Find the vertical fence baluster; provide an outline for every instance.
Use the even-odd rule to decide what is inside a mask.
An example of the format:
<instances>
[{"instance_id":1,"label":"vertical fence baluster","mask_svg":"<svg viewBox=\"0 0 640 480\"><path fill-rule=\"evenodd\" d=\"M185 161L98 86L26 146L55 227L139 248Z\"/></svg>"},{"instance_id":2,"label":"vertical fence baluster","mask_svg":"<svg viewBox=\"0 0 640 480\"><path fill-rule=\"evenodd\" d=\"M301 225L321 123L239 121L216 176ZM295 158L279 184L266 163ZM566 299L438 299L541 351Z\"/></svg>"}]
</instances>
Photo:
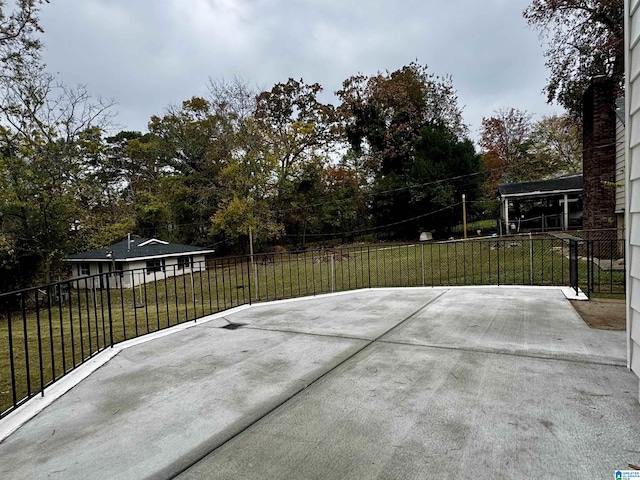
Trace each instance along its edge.
<instances>
[{"instance_id":1,"label":"vertical fence baluster","mask_svg":"<svg viewBox=\"0 0 640 480\"><path fill-rule=\"evenodd\" d=\"M422 243L421 246L421 261L422 281L422 287L426 286L425 277L425 267L424 248L424 243Z\"/></svg>"},{"instance_id":2,"label":"vertical fence baluster","mask_svg":"<svg viewBox=\"0 0 640 480\"><path fill-rule=\"evenodd\" d=\"M362 252L360 249L360 253L359 255L355 255L358 259L354 265L354 273L355 289L358 289L358 271L362 273L364 266L364 260L362 256ZM361 267L358 269L358 265ZM351 288L351 285L349 285L349 288Z\"/></svg>"},{"instance_id":3,"label":"vertical fence baluster","mask_svg":"<svg viewBox=\"0 0 640 480\"><path fill-rule=\"evenodd\" d=\"M164 296L164 300L166 315L166 323L167 327L171 327L170 314L169 301L168 284L167 286L168 276L165 271L165 275L163 276Z\"/></svg>"},{"instance_id":4,"label":"vertical fence baluster","mask_svg":"<svg viewBox=\"0 0 640 480\"><path fill-rule=\"evenodd\" d=\"M491 256L492 248L492 241L487 241L486 245L487 247L488 267L487 283L489 284L493 283L491 281L491 274L492 276L491 269L491 262L492 254Z\"/></svg>"},{"instance_id":5,"label":"vertical fence baluster","mask_svg":"<svg viewBox=\"0 0 640 480\"><path fill-rule=\"evenodd\" d=\"M67 282L67 287L69 307L68 309L69 313L69 320L71 343L72 364L74 368L76 366L75 349L75 338L73 316L73 300L71 288L71 282Z\"/></svg>"},{"instance_id":6,"label":"vertical fence baluster","mask_svg":"<svg viewBox=\"0 0 640 480\"><path fill-rule=\"evenodd\" d=\"M197 309L197 301L196 288L195 275L194 268L195 270L194 263L192 257L188 257L189 259L189 267L191 283L192 291L193 295L194 313L194 320L198 316ZM200 286L201 308L202 316L204 316L204 309L202 301L202 284L200 278Z\"/></svg>"},{"instance_id":7,"label":"vertical fence baluster","mask_svg":"<svg viewBox=\"0 0 640 480\"><path fill-rule=\"evenodd\" d=\"M287 252L287 265L289 269L289 297L293 297L293 272L291 266L291 252Z\"/></svg>"},{"instance_id":8,"label":"vertical fence baluster","mask_svg":"<svg viewBox=\"0 0 640 480\"><path fill-rule=\"evenodd\" d=\"M143 296L145 317L146 329L146 333L150 332L149 314L148 305L148 298L147 281L147 277L149 274L148 268L144 273L144 280L142 283ZM186 288L185 290L185 296L186 294Z\"/></svg>"},{"instance_id":9,"label":"vertical fence baluster","mask_svg":"<svg viewBox=\"0 0 640 480\"><path fill-rule=\"evenodd\" d=\"M284 265L284 259L283 261L284 255L285 254L281 253L280 254L281 273L282 285L282 298L286 298L285 289L285 283L284 278L285 280ZM275 268L274 270L274 276L275 274Z\"/></svg>"},{"instance_id":10,"label":"vertical fence baluster","mask_svg":"<svg viewBox=\"0 0 640 480\"><path fill-rule=\"evenodd\" d=\"M132 300L133 304L134 322L134 326L135 336L138 337L138 325L137 310L138 308L136 295L135 274L135 270L131 270L131 278Z\"/></svg>"},{"instance_id":11,"label":"vertical fence baluster","mask_svg":"<svg viewBox=\"0 0 640 480\"><path fill-rule=\"evenodd\" d=\"M96 280L95 274L92 278L92 293L94 321L94 327L96 344L96 348L89 353L92 355L99 350L99 323L98 316L97 299L96 284L95 286Z\"/></svg>"},{"instance_id":12,"label":"vertical fence baluster","mask_svg":"<svg viewBox=\"0 0 640 480\"><path fill-rule=\"evenodd\" d=\"M511 247L512 253L512 283L515 284L516 282L516 271L515 266L516 260L516 250L515 245L516 247L517 242L513 241L511 242L512 248Z\"/></svg>"},{"instance_id":13,"label":"vertical fence baluster","mask_svg":"<svg viewBox=\"0 0 640 480\"><path fill-rule=\"evenodd\" d=\"M296 264L297 283L298 291L298 296L301 296L301 285L300 276L301 274L299 262L300 253L296 252L295 256Z\"/></svg>"},{"instance_id":14,"label":"vertical fence baluster","mask_svg":"<svg viewBox=\"0 0 640 480\"><path fill-rule=\"evenodd\" d=\"M153 273L154 295L155 299L156 321L157 330L158 332L161 328L160 324L159 301L157 285L157 273L154 269ZM166 277L166 270L163 274L163 276Z\"/></svg>"},{"instance_id":15,"label":"vertical fence baluster","mask_svg":"<svg viewBox=\"0 0 640 480\"><path fill-rule=\"evenodd\" d=\"M223 304L223 310L227 308L226 293L225 272L225 270L224 261L221 265L222 284Z\"/></svg>"},{"instance_id":16,"label":"vertical fence baluster","mask_svg":"<svg viewBox=\"0 0 640 480\"><path fill-rule=\"evenodd\" d=\"M248 302L250 306L252 303L252 294L251 273L252 275L251 268L251 263L248 258L247 261L247 277L248 297Z\"/></svg>"},{"instance_id":17,"label":"vertical fence baluster","mask_svg":"<svg viewBox=\"0 0 640 480\"><path fill-rule=\"evenodd\" d=\"M455 280L454 284L458 284L460 283L458 279L459 279L458 266L458 243L459 242L455 241L453 242L454 254ZM450 282L451 284L451 280L449 280Z\"/></svg>"},{"instance_id":18,"label":"vertical fence baluster","mask_svg":"<svg viewBox=\"0 0 640 480\"><path fill-rule=\"evenodd\" d=\"M447 285L451 285L451 277L450 268L451 264L450 260L451 252L451 242L444 243L446 244L445 245L447 262Z\"/></svg>"},{"instance_id":19,"label":"vertical fence baluster","mask_svg":"<svg viewBox=\"0 0 640 480\"><path fill-rule=\"evenodd\" d=\"M370 246L367 246L367 255L368 275L368 288L370 288L372 287L371 280L371 267L370 250Z\"/></svg>"},{"instance_id":20,"label":"vertical fence baluster","mask_svg":"<svg viewBox=\"0 0 640 480\"><path fill-rule=\"evenodd\" d=\"M191 320L189 316L188 309L188 294L187 290L186 277L185 275L181 275L184 301L185 318L185 322ZM177 275L176 269L176 265L174 265L173 268L173 276L176 277Z\"/></svg>"},{"instance_id":21,"label":"vertical fence baluster","mask_svg":"<svg viewBox=\"0 0 640 480\"><path fill-rule=\"evenodd\" d=\"M312 249L311 254L311 260L312 280L312 284L313 296L317 295L316 294L315 275L315 265L314 252Z\"/></svg>"},{"instance_id":22,"label":"vertical fence baluster","mask_svg":"<svg viewBox=\"0 0 640 480\"><path fill-rule=\"evenodd\" d=\"M214 261L214 276L215 282L216 300L217 312L221 311L220 306L219 285L218 278L217 265L218 267L217 262Z\"/></svg>"},{"instance_id":23,"label":"vertical fence baluster","mask_svg":"<svg viewBox=\"0 0 640 480\"><path fill-rule=\"evenodd\" d=\"M106 347L107 340L106 339L106 322L104 310L103 285L102 283L103 277L101 277L100 301L100 305L102 325L102 346L98 345L98 351L99 351Z\"/></svg>"},{"instance_id":24,"label":"vertical fence baluster","mask_svg":"<svg viewBox=\"0 0 640 480\"><path fill-rule=\"evenodd\" d=\"M276 255L278 255L274 252L272 256L273 260L273 270L272 268L273 274L273 295L274 299L278 299L278 288L276 272Z\"/></svg>"},{"instance_id":25,"label":"vertical fence baluster","mask_svg":"<svg viewBox=\"0 0 640 480\"><path fill-rule=\"evenodd\" d=\"M15 409L17 402L16 380L15 363L13 341L13 337L12 324L13 320L11 316L11 307L12 303L10 299L7 299L6 310L8 333L8 339L10 366L11 383L12 403ZM2 412L4 408L0 408L0 415Z\"/></svg>"},{"instance_id":26,"label":"vertical fence baluster","mask_svg":"<svg viewBox=\"0 0 640 480\"><path fill-rule=\"evenodd\" d=\"M387 285L387 274L386 263L387 247L383 247L382 253L383 265L383 270L382 268L383 276L383 286L386 287Z\"/></svg>"},{"instance_id":27,"label":"vertical fence baluster","mask_svg":"<svg viewBox=\"0 0 640 480\"><path fill-rule=\"evenodd\" d=\"M111 297L111 285L107 282L107 296L108 312L109 332L110 346L113 347L114 343L113 320L112 312Z\"/></svg>"},{"instance_id":28,"label":"vertical fence baluster","mask_svg":"<svg viewBox=\"0 0 640 480\"><path fill-rule=\"evenodd\" d=\"M203 280L203 265L206 270L206 265L203 260L202 262L198 262L198 273L200 288L200 293L201 301L200 299L202 316L205 317L205 296ZM191 262L192 268L193 271L193 262ZM210 311L207 313L211 313ZM244 279L243 282L244 285ZM241 265L242 267L242 262ZM243 302L244 304L244 299Z\"/></svg>"},{"instance_id":29,"label":"vertical fence baluster","mask_svg":"<svg viewBox=\"0 0 640 480\"><path fill-rule=\"evenodd\" d=\"M380 286L379 277L379 272L378 267L379 263L378 258L379 249L377 246L375 249L375 253L376 261L375 259L376 271L376 286L378 287Z\"/></svg>"},{"instance_id":30,"label":"vertical fence baluster","mask_svg":"<svg viewBox=\"0 0 640 480\"><path fill-rule=\"evenodd\" d=\"M609 247L610 271L609 269L610 275L609 274L610 282L610 288L609 292L613 294L613 280L614 264L613 245L614 247L613 241L608 241L610 249Z\"/></svg>"},{"instance_id":31,"label":"vertical fence baluster","mask_svg":"<svg viewBox=\"0 0 640 480\"><path fill-rule=\"evenodd\" d=\"M26 373L27 387L27 391L29 398L31 395L31 384L30 365L30 361L28 341L28 328L25 295L26 291L20 294L20 300L22 313L23 327L23 337L24 341L25 361Z\"/></svg>"},{"instance_id":32,"label":"vertical fence baluster","mask_svg":"<svg viewBox=\"0 0 640 480\"><path fill-rule=\"evenodd\" d=\"M92 345L92 337L90 311L90 300L88 283L88 279L85 277L85 287L84 291L85 295L85 303L87 318L87 328L88 344L89 342L88 349L88 355L83 354L83 362L87 356L91 356L93 348Z\"/></svg>"},{"instance_id":33,"label":"vertical fence baluster","mask_svg":"<svg viewBox=\"0 0 640 480\"><path fill-rule=\"evenodd\" d=\"M208 297L209 301L209 314L213 313L213 309L212 296L211 287L210 268L208 264L207 264L205 259L205 269L207 276ZM250 284L250 280L249 278L249 282ZM215 267L215 262L214 265Z\"/></svg>"},{"instance_id":34,"label":"vertical fence baluster","mask_svg":"<svg viewBox=\"0 0 640 480\"><path fill-rule=\"evenodd\" d=\"M54 289L55 292L57 292L59 320L60 336L61 341L62 361L62 371L63 375L67 372L66 365L66 360L65 337L64 327L63 320L63 307L62 288L62 284L58 283Z\"/></svg>"},{"instance_id":35,"label":"vertical fence baluster","mask_svg":"<svg viewBox=\"0 0 640 480\"><path fill-rule=\"evenodd\" d=\"M52 310L52 301L51 290L50 286L46 286L47 308L47 312L49 332L49 344L50 348L51 368L51 377L52 383L56 379L55 367L55 356L54 335L53 331Z\"/></svg>"},{"instance_id":36,"label":"vertical fence baluster","mask_svg":"<svg viewBox=\"0 0 640 480\"><path fill-rule=\"evenodd\" d=\"M44 398L44 370L43 361L42 344L41 325L41 321L39 301L39 294L38 289L34 289L35 299L36 318L37 334L38 353L39 359L39 366L40 388L40 392Z\"/></svg>"},{"instance_id":37,"label":"vertical fence baluster","mask_svg":"<svg viewBox=\"0 0 640 480\"><path fill-rule=\"evenodd\" d=\"M474 247L476 243L475 241L471 241L470 243L471 249L471 283L475 285L475 268L474 251Z\"/></svg>"},{"instance_id":38,"label":"vertical fence baluster","mask_svg":"<svg viewBox=\"0 0 640 480\"><path fill-rule=\"evenodd\" d=\"M176 325L180 324L179 305L179 297L177 285L177 278L174 273L171 277L173 281L174 293L175 304L176 312Z\"/></svg>"}]
</instances>

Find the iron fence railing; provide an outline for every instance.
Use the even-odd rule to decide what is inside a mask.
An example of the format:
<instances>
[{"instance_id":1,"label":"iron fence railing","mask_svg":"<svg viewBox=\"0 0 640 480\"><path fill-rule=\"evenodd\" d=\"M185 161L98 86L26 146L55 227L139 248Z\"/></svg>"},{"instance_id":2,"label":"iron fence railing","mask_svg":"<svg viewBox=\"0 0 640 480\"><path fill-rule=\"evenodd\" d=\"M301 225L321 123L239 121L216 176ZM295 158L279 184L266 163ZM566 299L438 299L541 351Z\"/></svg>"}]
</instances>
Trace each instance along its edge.
<instances>
[{"instance_id":1,"label":"iron fence railing","mask_svg":"<svg viewBox=\"0 0 640 480\"><path fill-rule=\"evenodd\" d=\"M211 259L201 263L186 262L137 270L119 271L75 278L59 283L7 293L0 295L0 419L33 396L44 393L47 387L103 350L123 341L196 319L240 305L273 300L364 288L391 287L477 285L570 285L581 288L588 293L624 293L624 261L619 269L619 259L624 257L624 244L616 240L607 241L569 240L565 238L522 236L418 244L361 246Z\"/></svg>"}]
</instances>

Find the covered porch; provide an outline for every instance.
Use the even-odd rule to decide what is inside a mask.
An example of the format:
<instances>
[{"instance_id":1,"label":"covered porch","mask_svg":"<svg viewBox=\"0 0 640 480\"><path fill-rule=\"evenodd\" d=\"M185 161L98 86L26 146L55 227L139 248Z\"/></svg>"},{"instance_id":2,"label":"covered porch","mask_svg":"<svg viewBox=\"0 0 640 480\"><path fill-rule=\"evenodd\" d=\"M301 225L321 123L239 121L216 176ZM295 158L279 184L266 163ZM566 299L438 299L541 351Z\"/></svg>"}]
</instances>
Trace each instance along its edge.
<instances>
[{"instance_id":1,"label":"covered porch","mask_svg":"<svg viewBox=\"0 0 640 480\"><path fill-rule=\"evenodd\" d=\"M500 212L502 229L501 234L517 233L523 230L530 231L541 231L578 229L582 227L582 203L583 179L581 174L542 181L504 184L499 185Z\"/></svg>"}]
</instances>

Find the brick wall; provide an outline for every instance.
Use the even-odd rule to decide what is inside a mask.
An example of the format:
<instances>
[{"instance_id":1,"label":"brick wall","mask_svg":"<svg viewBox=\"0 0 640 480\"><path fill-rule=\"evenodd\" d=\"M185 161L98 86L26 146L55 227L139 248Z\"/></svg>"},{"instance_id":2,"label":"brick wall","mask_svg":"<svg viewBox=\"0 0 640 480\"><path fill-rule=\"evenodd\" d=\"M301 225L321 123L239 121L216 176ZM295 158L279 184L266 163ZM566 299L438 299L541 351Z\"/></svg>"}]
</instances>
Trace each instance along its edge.
<instances>
[{"instance_id":1,"label":"brick wall","mask_svg":"<svg viewBox=\"0 0 640 480\"><path fill-rule=\"evenodd\" d=\"M616 178L616 134L615 91L613 82L607 77L595 77L583 98L583 213L583 228L587 230L616 228L616 217L615 213L616 199L616 190L614 185Z\"/></svg>"}]
</instances>

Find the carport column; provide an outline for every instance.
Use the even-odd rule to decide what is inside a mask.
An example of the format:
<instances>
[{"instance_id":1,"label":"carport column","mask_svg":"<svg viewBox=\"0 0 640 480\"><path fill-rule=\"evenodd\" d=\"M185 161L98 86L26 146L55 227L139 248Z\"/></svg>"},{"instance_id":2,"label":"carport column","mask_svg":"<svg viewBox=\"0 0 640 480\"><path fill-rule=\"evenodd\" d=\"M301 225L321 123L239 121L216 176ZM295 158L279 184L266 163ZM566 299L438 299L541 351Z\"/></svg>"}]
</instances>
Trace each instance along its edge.
<instances>
[{"instance_id":1,"label":"carport column","mask_svg":"<svg viewBox=\"0 0 640 480\"><path fill-rule=\"evenodd\" d=\"M563 218L563 230L565 231L569 230L569 213L568 198L568 194L564 193Z\"/></svg>"},{"instance_id":2,"label":"carport column","mask_svg":"<svg viewBox=\"0 0 640 480\"><path fill-rule=\"evenodd\" d=\"M509 234L510 230L509 223L509 202L508 198L503 199L504 205L504 216L506 228L506 234Z\"/></svg>"}]
</instances>

